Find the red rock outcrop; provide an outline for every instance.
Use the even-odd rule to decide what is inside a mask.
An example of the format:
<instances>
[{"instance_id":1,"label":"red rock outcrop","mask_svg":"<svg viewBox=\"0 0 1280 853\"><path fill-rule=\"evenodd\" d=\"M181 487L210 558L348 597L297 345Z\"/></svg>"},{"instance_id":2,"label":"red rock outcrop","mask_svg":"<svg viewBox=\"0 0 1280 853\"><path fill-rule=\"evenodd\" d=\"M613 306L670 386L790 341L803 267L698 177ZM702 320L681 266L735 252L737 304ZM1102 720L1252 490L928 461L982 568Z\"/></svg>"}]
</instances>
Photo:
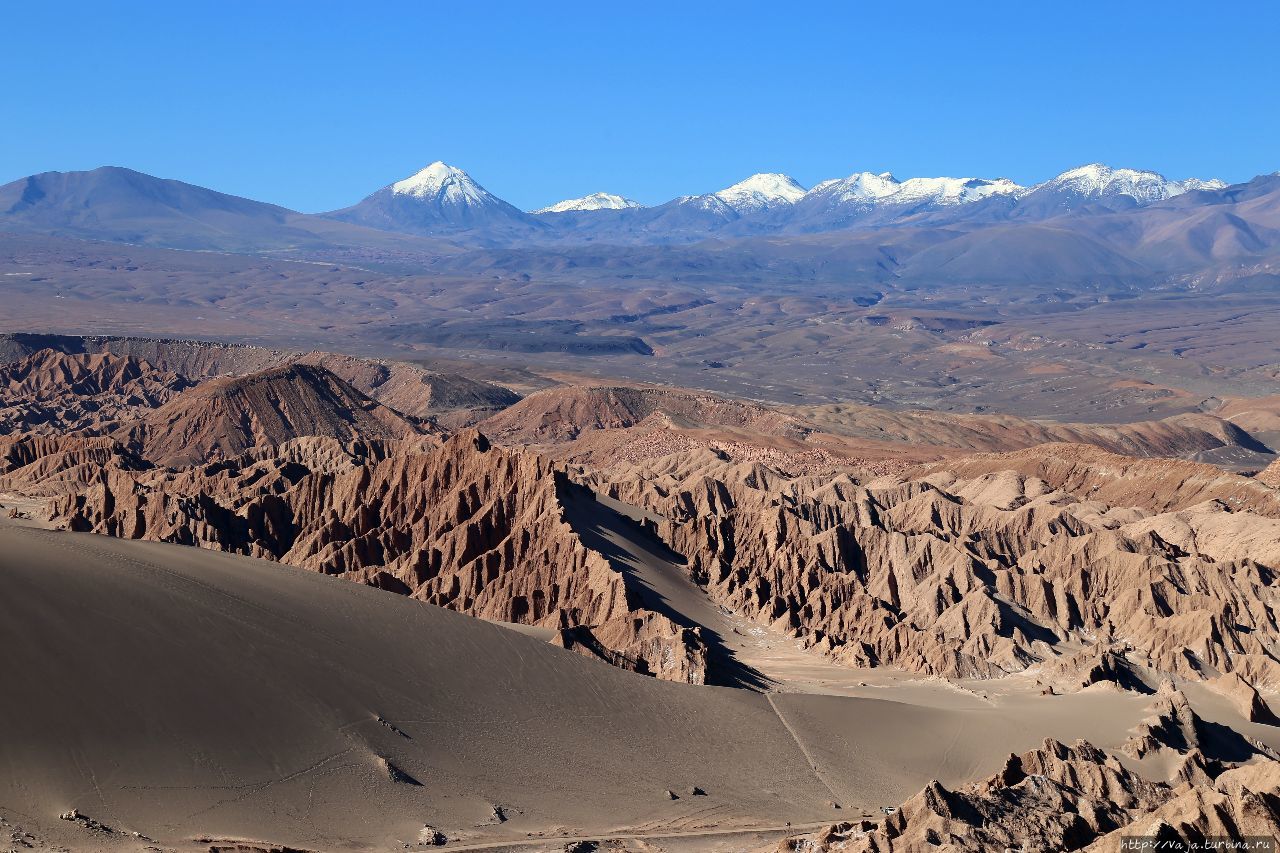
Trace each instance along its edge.
<instances>
[{"instance_id":1,"label":"red rock outcrop","mask_svg":"<svg viewBox=\"0 0 1280 853\"><path fill-rule=\"evenodd\" d=\"M151 466L108 437L17 435L0 437L0 491L21 493L29 497L46 497L74 493L101 479L106 473L116 471L143 471Z\"/></svg>"}]
</instances>

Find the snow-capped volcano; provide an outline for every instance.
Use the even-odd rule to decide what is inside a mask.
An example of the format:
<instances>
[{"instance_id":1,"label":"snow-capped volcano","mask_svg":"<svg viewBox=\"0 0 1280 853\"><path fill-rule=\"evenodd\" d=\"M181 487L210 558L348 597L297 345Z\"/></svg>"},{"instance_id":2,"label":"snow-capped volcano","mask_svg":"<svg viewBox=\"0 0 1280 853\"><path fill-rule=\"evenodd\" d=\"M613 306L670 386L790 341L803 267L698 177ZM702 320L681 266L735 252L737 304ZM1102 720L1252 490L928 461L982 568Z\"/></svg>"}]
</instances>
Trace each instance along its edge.
<instances>
[{"instance_id":1,"label":"snow-capped volcano","mask_svg":"<svg viewBox=\"0 0 1280 853\"><path fill-rule=\"evenodd\" d=\"M736 184L712 194L718 199L740 214L752 213L767 210L782 205L793 204L805 195L806 191L799 183L789 176L777 173L758 173Z\"/></svg>"},{"instance_id":2,"label":"snow-capped volcano","mask_svg":"<svg viewBox=\"0 0 1280 853\"><path fill-rule=\"evenodd\" d=\"M601 192L597 192L578 198L564 200L549 206L532 211L535 214L574 212L598 210L618 210L644 207L641 203L622 196Z\"/></svg>"},{"instance_id":3,"label":"snow-capped volcano","mask_svg":"<svg viewBox=\"0 0 1280 853\"><path fill-rule=\"evenodd\" d=\"M539 222L486 190L461 169L436 161L411 176L382 188L355 205L328 215L340 219L380 229L425 234L485 229L504 234L542 227Z\"/></svg>"},{"instance_id":4,"label":"snow-capped volcano","mask_svg":"<svg viewBox=\"0 0 1280 853\"><path fill-rule=\"evenodd\" d=\"M1173 181L1156 172L1123 168L1115 169L1099 163L1093 163L1069 170L1043 183L1025 190L1022 195L1042 192L1065 193L1075 195L1083 199L1109 199L1127 195L1141 206L1164 200L1194 189L1220 189L1226 184L1219 180L1189 179L1185 181Z\"/></svg>"},{"instance_id":5,"label":"snow-capped volcano","mask_svg":"<svg viewBox=\"0 0 1280 853\"><path fill-rule=\"evenodd\" d=\"M437 160L410 177L392 184L390 188L394 195L410 196L417 199L458 206L485 206L502 202L478 184L464 171Z\"/></svg>"}]
</instances>

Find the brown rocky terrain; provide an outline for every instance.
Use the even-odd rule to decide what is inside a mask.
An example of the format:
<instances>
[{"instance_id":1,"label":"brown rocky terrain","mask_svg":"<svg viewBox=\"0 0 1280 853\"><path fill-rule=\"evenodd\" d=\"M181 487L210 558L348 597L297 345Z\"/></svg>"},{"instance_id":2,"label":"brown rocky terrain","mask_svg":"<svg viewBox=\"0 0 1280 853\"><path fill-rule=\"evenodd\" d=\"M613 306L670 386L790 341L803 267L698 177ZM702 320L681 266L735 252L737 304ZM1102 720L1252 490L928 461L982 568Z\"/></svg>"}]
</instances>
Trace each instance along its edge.
<instances>
[{"instance_id":1,"label":"brown rocky terrain","mask_svg":"<svg viewBox=\"0 0 1280 853\"><path fill-rule=\"evenodd\" d=\"M50 434L69 433L102 434L150 409L159 407L196 383L174 372L157 370L152 365L131 356L120 357L109 354L88 354L70 355L46 348L17 361L0 365L0 434L19 432Z\"/></svg>"},{"instance_id":2,"label":"brown rocky terrain","mask_svg":"<svg viewBox=\"0 0 1280 853\"><path fill-rule=\"evenodd\" d=\"M839 435L986 452L1008 451L1049 443L1075 443L1091 445L1115 453L1143 457L1186 457L1226 447L1240 447L1264 453L1271 451L1243 426L1218 414L1185 413L1162 419L1116 424L1057 422L1024 418L1003 414L957 414L919 410L896 411L864 405L841 404L797 409L798 415L823 430Z\"/></svg>"},{"instance_id":3,"label":"brown rocky terrain","mask_svg":"<svg viewBox=\"0 0 1280 853\"><path fill-rule=\"evenodd\" d=\"M1274 831L1280 791L1268 693L1279 687L1280 494L1263 477L1243 477L1197 461L1120 455L1095 445L1051 443L1009 452L957 455L958 447L916 449L906 433L883 439L821 431L786 409L668 389L570 387L535 393L483 422L504 438L500 447L475 428L448 434L435 423L443 400L425 373L316 352L245 375L204 378L193 388L132 355L62 353L45 349L6 369L14 399L57 399L72 414L104 394L117 401L124 422L108 435L13 435L0 439L0 492L47 502L41 518L74 532L176 544L271 560L487 620L517 624L566 651L694 691L719 682L768 692L758 710L783 727L838 808L837 760L858 762L859 739L824 734L849 711L777 698L816 689L817 680L787 682L786 665L877 674L835 678L844 689L871 689L859 677L939 676L953 681L965 714L998 712L985 684L1013 685L1045 704L1077 699L1133 714L1102 740L1062 737L1064 712L1045 712L1054 737L992 769L975 761L930 783L879 822L851 821L786 841L784 850L1077 849L1114 842L1115 832L1183 838ZM1190 415L1174 419L1182 433L1107 428L1119 447L1159 453L1218 422ZM382 752L374 763L378 777L403 787L422 778ZM489 398L462 389L447 402L465 424ZM702 786L667 783L656 792L664 803L708 796ZM379 725L406 738L403 728L375 713ZM763 661L771 672L730 677ZM1157 436L1150 445L1127 445L1134 435ZM742 659L757 640L769 654ZM918 713L908 701L885 717ZM355 387L378 389L384 403Z\"/></svg>"},{"instance_id":4,"label":"brown rocky terrain","mask_svg":"<svg viewBox=\"0 0 1280 853\"><path fill-rule=\"evenodd\" d=\"M478 424L499 443L536 446L557 458L594 467L654 460L677 452L705 449L737 462L763 462L791 474L834 474L852 469L876 473L899 473L917 463L953 457L959 452L1007 452L1047 443L1077 442L1115 453L1141 457L1193 457L1222 452L1243 454L1249 458L1271 459L1271 449L1238 425L1208 413L1185 413L1161 420L1122 424L1079 424L1038 421L1006 415L959 415L918 410L896 411L865 406L796 407L739 401L690 390L640 385L626 386L567 385L538 391Z\"/></svg>"},{"instance_id":5,"label":"brown rocky terrain","mask_svg":"<svg viewBox=\"0 0 1280 853\"><path fill-rule=\"evenodd\" d=\"M151 460L168 466L212 461L236 456L250 449L279 444L300 436L332 437L341 441L399 439L422 432L420 427L393 410L378 404L324 368L299 363L244 376L207 381L117 430L113 435Z\"/></svg>"},{"instance_id":6,"label":"brown rocky terrain","mask_svg":"<svg viewBox=\"0 0 1280 853\"><path fill-rule=\"evenodd\" d=\"M976 454L936 464L922 470L965 479L1005 471L1042 480L1057 488L1111 504L1137 506L1153 512L1163 512L1182 509L1211 500L1219 500L1234 509L1243 509L1270 517L1280 517L1280 493L1255 479L1232 474L1212 465L1173 459L1141 459L1119 455L1085 445L1049 444L1010 453Z\"/></svg>"},{"instance_id":7,"label":"brown rocky terrain","mask_svg":"<svg viewBox=\"0 0 1280 853\"><path fill-rule=\"evenodd\" d=\"M604 493L655 513L657 534L688 561L688 572L715 602L794 636L799 642L853 666L888 666L941 676L990 678L1030 670L1074 656L1083 669L1067 679L1087 683L1096 664L1077 654L1082 645L1096 653L1122 643L1139 668L1202 680L1232 671L1253 682L1280 684L1280 662L1269 639L1277 631L1273 533L1274 495L1251 480L1190 463L1128 459L1085 447L1084 457L1137 470L1165 471L1170 490L1157 505L1144 498L1154 483L1093 467L1093 480L1074 467L1056 483L1004 467L1005 458L980 458L971 467L955 466L964 476L927 469L914 477L886 476L861 483L844 476L784 479L752 467L683 476L644 465L612 472L600 486ZM1074 461L1078 449L1051 445L1039 461L1054 471L1063 454ZM1169 515L1158 510L1216 496L1222 499ZM1035 458L1026 450L1013 455L1015 462ZM1257 549L1241 531L1256 532ZM1106 487L1070 491L1101 482Z\"/></svg>"},{"instance_id":8,"label":"brown rocky terrain","mask_svg":"<svg viewBox=\"0 0 1280 853\"><path fill-rule=\"evenodd\" d=\"M0 437L0 492L11 492L33 497L46 497L77 492L114 471L142 471L151 467L149 463L133 454L109 437L17 435Z\"/></svg>"},{"instance_id":9,"label":"brown rocky terrain","mask_svg":"<svg viewBox=\"0 0 1280 853\"><path fill-rule=\"evenodd\" d=\"M509 389L454 373L431 371L407 363L365 359L334 353L312 352L297 357L295 362L323 367L380 403L410 417L442 416L448 413L462 413L460 420L467 422L478 419L518 402L520 396Z\"/></svg>"},{"instance_id":10,"label":"brown rocky terrain","mask_svg":"<svg viewBox=\"0 0 1280 853\"><path fill-rule=\"evenodd\" d=\"M18 362L45 349L75 357L106 354L145 362L161 371L172 372L199 382L211 378L246 375L298 362L325 368L373 399L410 417L455 415L466 421L484 417L519 400L519 395L502 386L447 371L431 370L411 363L316 351L298 352L272 348L205 341L131 337L0 334L0 363Z\"/></svg>"},{"instance_id":11,"label":"brown rocky terrain","mask_svg":"<svg viewBox=\"0 0 1280 853\"><path fill-rule=\"evenodd\" d=\"M938 850L982 852L1014 849L1115 851L1121 836L1143 836L1167 843L1194 843L1211 836L1240 842L1250 836L1276 836L1280 831L1280 762L1268 760L1223 771L1193 752L1187 756L1195 781L1151 781L1125 767L1119 760L1083 740L1069 746L1049 738L1041 748L1010 757L995 775L953 791L935 781L897 808L879 825L867 822L837 824L820 833L791 839L781 844L780 851L867 853L923 853Z\"/></svg>"}]
</instances>

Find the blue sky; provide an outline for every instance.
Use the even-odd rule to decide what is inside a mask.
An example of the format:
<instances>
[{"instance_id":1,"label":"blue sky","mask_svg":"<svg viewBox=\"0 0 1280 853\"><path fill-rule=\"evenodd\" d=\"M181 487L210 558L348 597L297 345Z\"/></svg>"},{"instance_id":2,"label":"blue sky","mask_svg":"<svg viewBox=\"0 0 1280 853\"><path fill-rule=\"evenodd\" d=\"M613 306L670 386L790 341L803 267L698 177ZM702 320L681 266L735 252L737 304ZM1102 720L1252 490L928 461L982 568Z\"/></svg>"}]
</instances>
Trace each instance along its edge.
<instances>
[{"instance_id":1,"label":"blue sky","mask_svg":"<svg viewBox=\"0 0 1280 853\"><path fill-rule=\"evenodd\" d=\"M307 211L340 208L438 158L463 168L490 190L525 209L602 189L651 203L723 187L757 171L785 171L805 184L864 170L913 175L1005 176L1027 184L1090 160L1235 181L1280 168L1280 5L1273 2L941 3L538 3L112 2L11 1L1 4L0 183L39 171L117 164Z\"/></svg>"}]
</instances>

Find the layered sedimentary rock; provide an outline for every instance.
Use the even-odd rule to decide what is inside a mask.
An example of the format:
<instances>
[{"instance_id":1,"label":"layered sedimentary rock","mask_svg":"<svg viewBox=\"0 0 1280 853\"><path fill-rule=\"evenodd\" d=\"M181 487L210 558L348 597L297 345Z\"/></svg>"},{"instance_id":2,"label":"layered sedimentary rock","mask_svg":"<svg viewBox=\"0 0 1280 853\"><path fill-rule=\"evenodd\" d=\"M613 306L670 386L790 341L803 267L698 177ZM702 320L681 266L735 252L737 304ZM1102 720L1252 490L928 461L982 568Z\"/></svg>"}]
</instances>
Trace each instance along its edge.
<instances>
[{"instance_id":1,"label":"layered sedimentary rock","mask_svg":"<svg viewBox=\"0 0 1280 853\"><path fill-rule=\"evenodd\" d=\"M1245 488L1238 502L1228 493L1212 506L1189 509L1169 524L1194 533L1169 542L1160 535L1165 523L1146 506L1113 505L1069 493L1051 482L1016 471L980 472L971 480L936 471L917 478L883 477L861 484L846 477L781 479L753 469L739 469L735 480L699 474L681 479L650 467L615 471L599 486L610 495L659 514L658 534L688 560L690 573L716 602L794 635L801 643L854 666L887 666L952 677L995 677L1056 661L1066 650L1124 648L1134 666L1201 680L1233 671L1252 683L1280 684L1280 667L1274 642L1280 603L1268 549L1254 556L1241 553L1235 536L1213 536L1213 526L1269 530L1273 520L1234 506L1270 507L1262 496ZM1182 476L1169 486L1200 496L1212 481L1240 487L1226 474L1224 479L1194 483ZM1128 467L1163 463L1115 457ZM1063 452L1051 446L1050 461Z\"/></svg>"},{"instance_id":2,"label":"layered sedimentary rock","mask_svg":"<svg viewBox=\"0 0 1280 853\"><path fill-rule=\"evenodd\" d=\"M324 368L295 364L240 377L207 381L115 431L114 437L161 465L188 465L234 457L251 449L276 445L301 436L332 437L341 441L398 439L419 433L422 429L398 413L373 401Z\"/></svg>"},{"instance_id":3,"label":"layered sedimentary rock","mask_svg":"<svg viewBox=\"0 0 1280 853\"><path fill-rule=\"evenodd\" d=\"M492 447L479 432L464 430L437 447L431 439L343 442L330 438L298 439L274 448L258 448L236 458L180 470L133 472L107 468L91 486L53 503L52 521L75 530L201 546L270 559L364 583L476 616L568 631L562 645L582 645L602 659L665 678L701 683L706 675L706 648L698 635L654 614L638 612L638 600L604 557L585 547L564 518L560 492L567 481L551 462L535 454Z\"/></svg>"},{"instance_id":4,"label":"layered sedimentary rock","mask_svg":"<svg viewBox=\"0 0 1280 853\"><path fill-rule=\"evenodd\" d=\"M801 437L811 430L786 414L764 406L688 391L649 387L607 386L570 386L537 392L483 423L482 428L497 441L527 444L551 444L573 440L587 432L624 429L636 426L654 414L690 426L712 426L749 428L755 433Z\"/></svg>"},{"instance_id":5,"label":"layered sedimentary rock","mask_svg":"<svg viewBox=\"0 0 1280 853\"><path fill-rule=\"evenodd\" d=\"M21 432L59 435L74 432L93 435L108 432L119 424L167 402L194 385L193 381L176 373L158 370L149 364L133 357L119 357L109 354L69 355L46 348L16 362L0 365L0 434Z\"/></svg>"}]
</instances>

